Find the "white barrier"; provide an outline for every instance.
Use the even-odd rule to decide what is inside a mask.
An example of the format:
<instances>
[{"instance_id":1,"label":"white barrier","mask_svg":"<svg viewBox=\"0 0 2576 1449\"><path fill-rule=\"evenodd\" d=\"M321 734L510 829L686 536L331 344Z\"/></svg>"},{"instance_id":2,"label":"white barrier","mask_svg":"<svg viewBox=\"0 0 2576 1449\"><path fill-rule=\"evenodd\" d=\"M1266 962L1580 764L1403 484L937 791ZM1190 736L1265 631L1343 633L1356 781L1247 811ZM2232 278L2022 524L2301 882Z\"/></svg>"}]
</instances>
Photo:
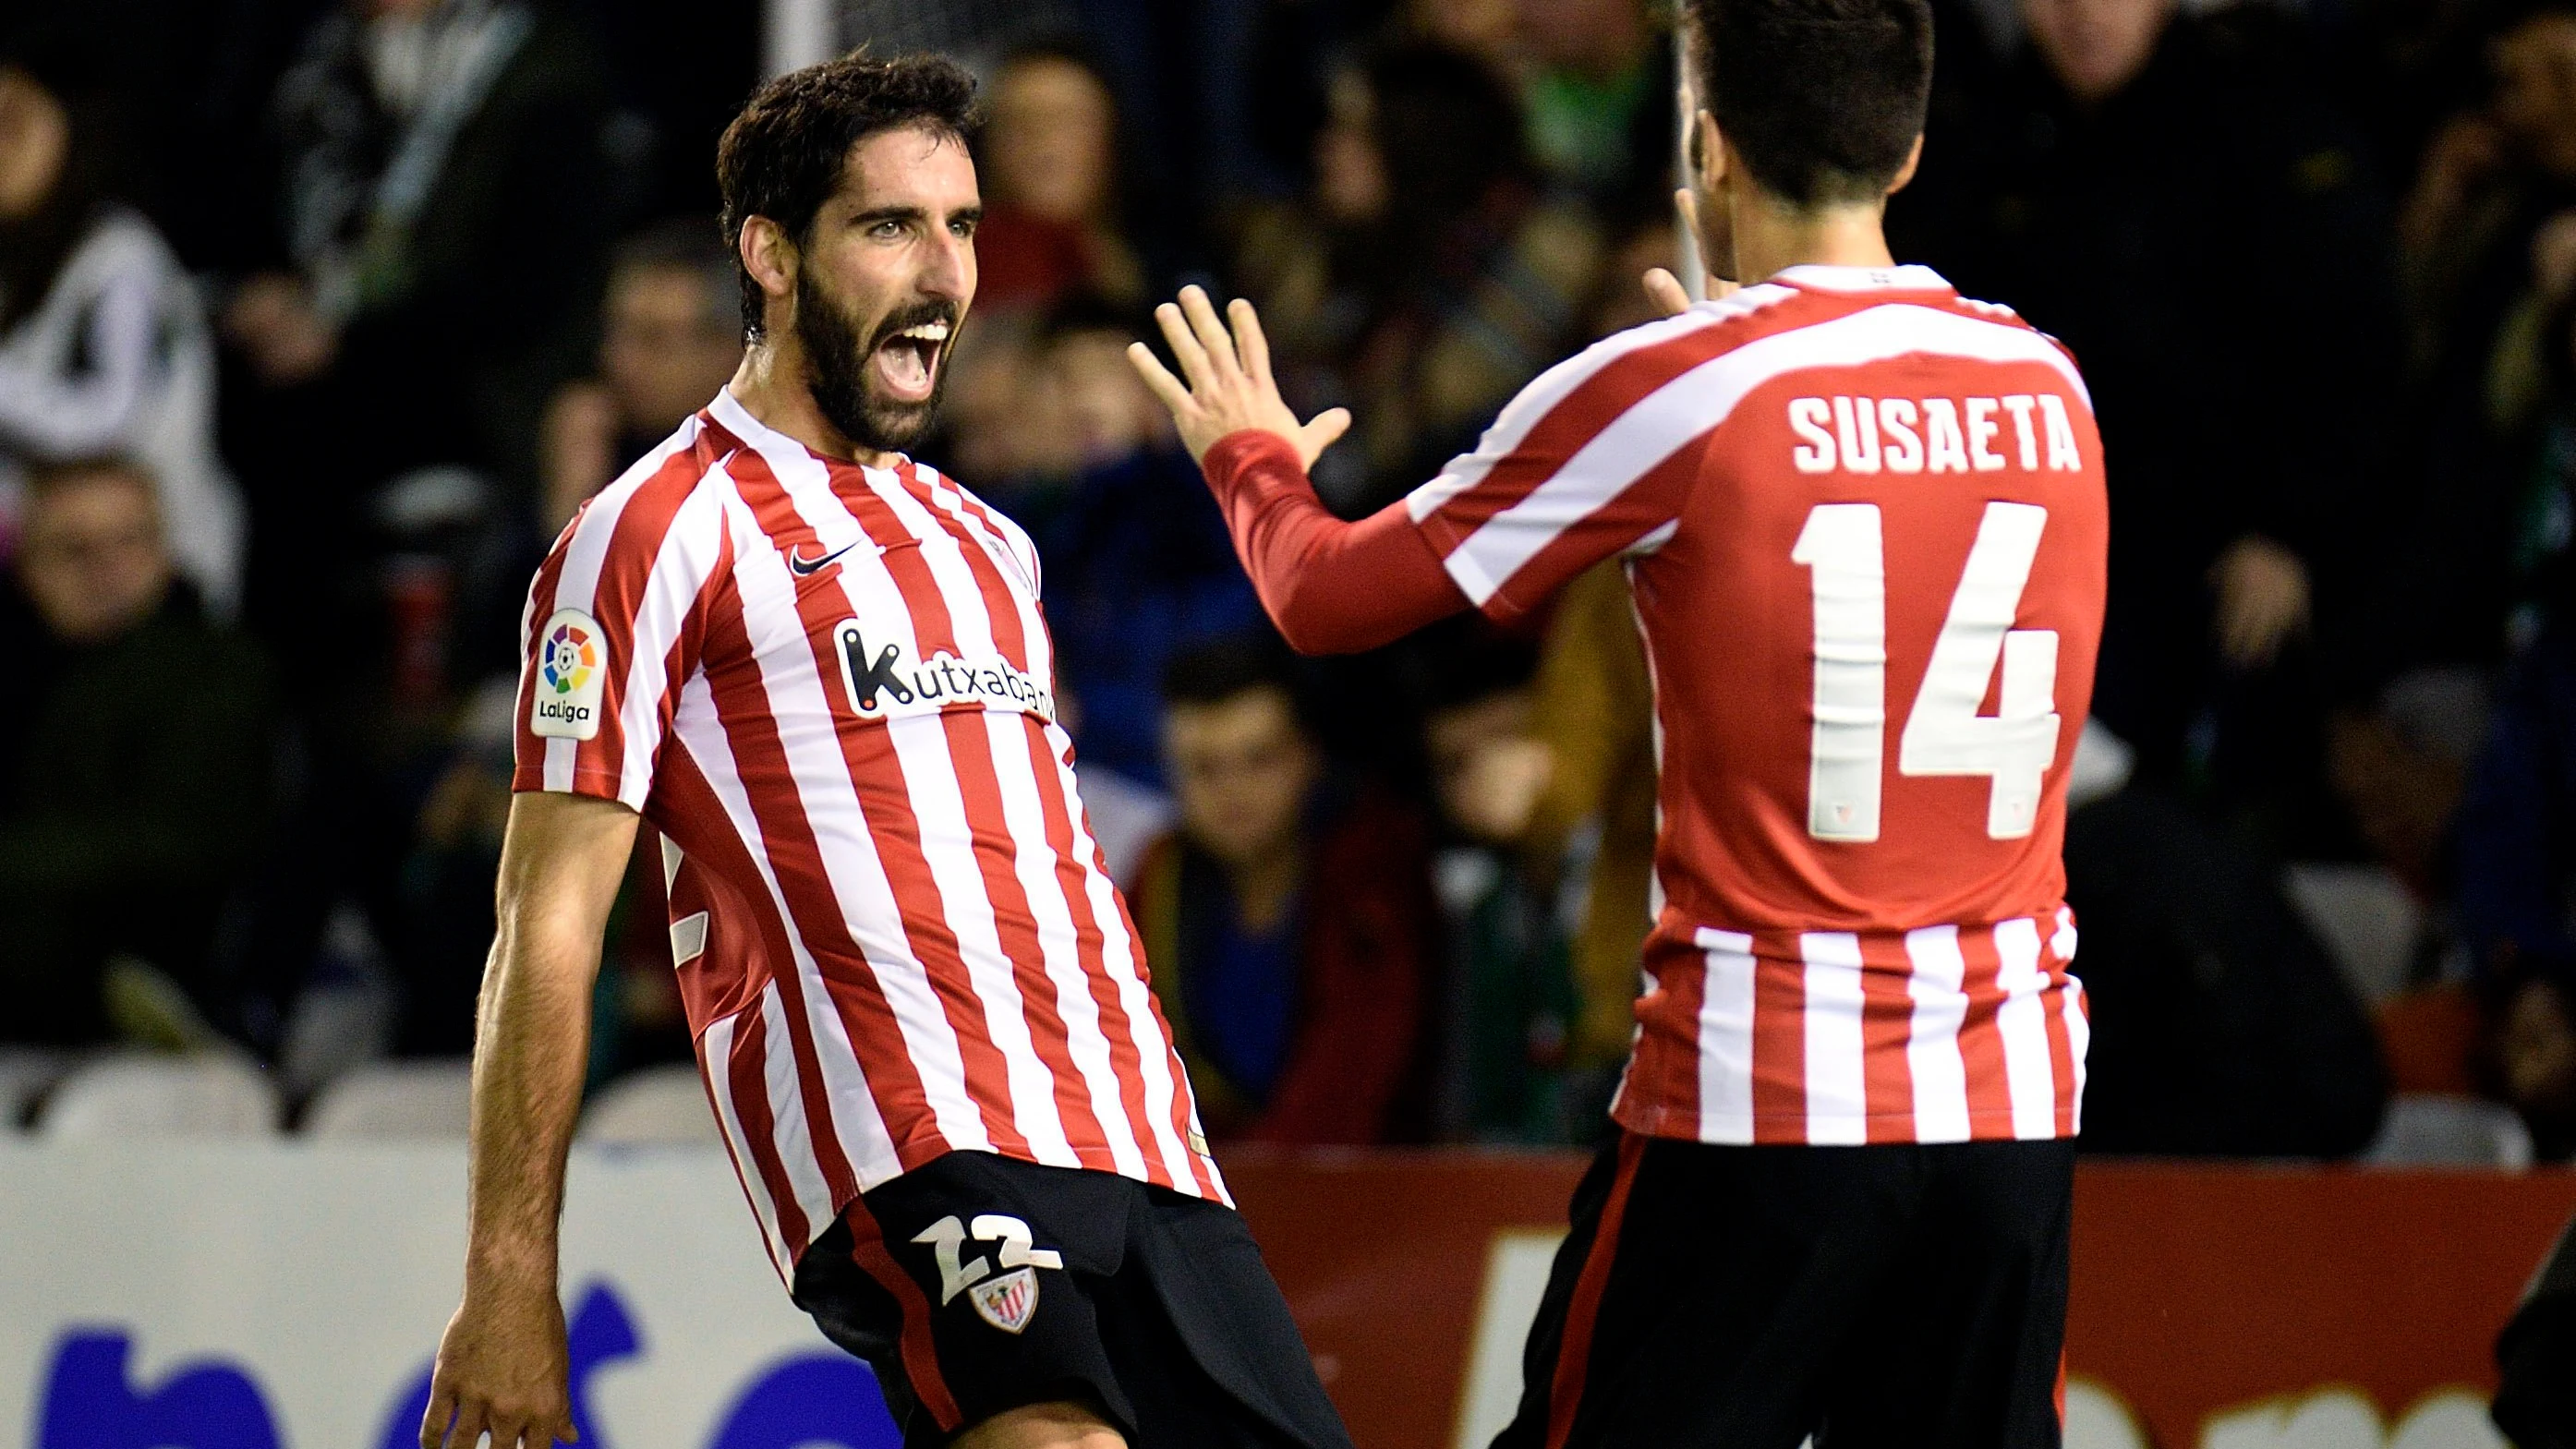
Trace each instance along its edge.
<instances>
[{"instance_id":1,"label":"white barrier","mask_svg":"<svg viewBox=\"0 0 2576 1449\"><path fill-rule=\"evenodd\" d=\"M40 1449L404 1449L416 1432L427 1367L462 1280L464 1163L459 1146L157 1143L58 1145L0 1141L0 1445ZM563 1288L572 1327L577 1407L586 1449L890 1449L897 1438L865 1367L833 1348L791 1304L766 1260L734 1174L718 1149L580 1150L573 1157L563 1234Z\"/></svg>"}]
</instances>

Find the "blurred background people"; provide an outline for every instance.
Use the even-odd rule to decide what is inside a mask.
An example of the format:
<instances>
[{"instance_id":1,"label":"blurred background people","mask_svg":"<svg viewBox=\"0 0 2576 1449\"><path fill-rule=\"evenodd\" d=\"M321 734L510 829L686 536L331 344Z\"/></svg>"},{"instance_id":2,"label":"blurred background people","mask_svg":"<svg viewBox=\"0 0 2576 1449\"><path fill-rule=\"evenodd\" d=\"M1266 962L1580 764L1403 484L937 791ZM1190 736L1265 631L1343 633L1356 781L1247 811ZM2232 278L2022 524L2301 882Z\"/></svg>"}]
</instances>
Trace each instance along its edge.
<instances>
[{"instance_id":1,"label":"blurred background people","mask_svg":"<svg viewBox=\"0 0 2576 1449\"><path fill-rule=\"evenodd\" d=\"M215 353L194 282L150 223L122 202L115 99L107 86L113 56L58 16L0 35L0 541L10 530L26 469L111 452L145 465L158 490L172 561L210 611L228 617L239 601L246 539L242 503L216 447Z\"/></svg>"},{"instance_id":2,"label":"blurred background people","mask_svg":"<svg viewBox=\"0 0 2576 1449\"><path fill-rule=\"evenodd\" d=\"M742 352L736 266L713 217L668 219L626 238L612 252L594 375L563 385L548 404L540 439L538 534L550 540L584 502L713 399L734 373Z\"/></svg>"},{"instance_id":3,"label":"blurred background people","mask_svg":"<svg viewBox=\"0 0 2576 1449\"><path fill-rule=\"evenodd\" d=\"M1378 53L1334 77L1327 122L1314 141L1314 192L1309 206L1265 208L1247 224L1236 255L1236 282L1260 306L1284 389L1301 413L1349 403L1361 420L1352 437L1319 459L1316 484L1333 508L1353 515L1380 506L1428 477L1470 444L1513 391L1563 355L1576 330L1599 259L1598 231L1584 208L1547 194L1525 148L1523 111L1503 81L1472 56L1410 43Z\"/></svg>"},{"instance_id":4,"label":"blurred background people","mask_svg":"<svg viewBox=\"0 0 2576 1449\"><path fill-rule=\"evenodd\" d=\"M216 932L230 896L246 882L270 821L271 732L268 670L255 648L208 618L167 548L159 488L143 464L112 457L40 464L29 474L14 586L0 602L0 677L10 681L9 705L0 717L0 949L1 1038L68 1046L136 1036L166 1045L207 1023L238 1029L215 957Z\"/></svg>"},{"instance_id":5,"label":"blurred background people","mask_svg":"<svg viewBox=\"0 0 2576 1449\"><path fill-rule=\"evenodd\" d=\"M2140 775L2182 787L2278 851L2337 849L2335 812L2320 767L2325 705L2368 684L2350 621L2377 587L2401 364L2390 202L2357 128L2317 82L2290 22L2265 6L2186 14L2170 0L2022 0L2017 44L1999 58L1986 50L1966 13L1950 12L1921 174L1889 209L1896 250L1941 271L1967 295L2001 299L2073 350L2088 371L2113 472L2110 590L2095 707L2098 718L2136 749Z\"/></svg>"},{"instance_id":6,"label":"blurred background people","mask_svg":"<svg viewBox=\"0 0 2576 1449\"><path fill-rule=\"evenodd\" d=\"M1208 1132L1217 1139L1363 1144L1421 1140L1428 1126L1425 1042L1437 969L1437 919L1428 882L1425 835L1418 816L1370 792L1340 787L1302 720L1289 662L1276 642L1257 638L1202 645L1174 657L1166 676L1165 745L1179 827L1149 851L1131 899L1161 1005L1189 1071Z\"/></svg>"},{"instance_id":7,"label":"blurred background people","mask_svg":"<svg viewBox=\"0 0 2576 1449\"><path fill-rule=\"evenodd\" d=\"M1141 260L1123 233L1119 121L1115 96L1095 66L1071 43L1033 44L1015 52L993 74L985 100L988 119L977 151L987 212L979 233L979 307L1045 306L1075 291L1093 293L1133 308L1145 302L1147 286Z\"/></svg>"}]
</instances>

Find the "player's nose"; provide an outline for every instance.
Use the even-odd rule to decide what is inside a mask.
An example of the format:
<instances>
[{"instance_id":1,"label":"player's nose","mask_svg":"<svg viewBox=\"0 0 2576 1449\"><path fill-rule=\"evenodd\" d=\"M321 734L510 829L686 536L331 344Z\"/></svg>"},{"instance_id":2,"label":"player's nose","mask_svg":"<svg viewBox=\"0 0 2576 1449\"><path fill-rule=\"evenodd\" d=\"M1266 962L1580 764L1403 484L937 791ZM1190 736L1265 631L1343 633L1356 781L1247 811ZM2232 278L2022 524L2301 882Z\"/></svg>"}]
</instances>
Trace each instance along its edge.
<instances>
[{"instance_id":1,"label":"player's nose","mask_svg":"<svg viewBox=\"0 0 2576 1449\"><path fill-rule=\"evenodd\" d=\"M924 249L916 281L917 288L925 296L962 305L970 299L975 286L976 270L972 240L942 229Z\"/></svg>"}]
</instances>

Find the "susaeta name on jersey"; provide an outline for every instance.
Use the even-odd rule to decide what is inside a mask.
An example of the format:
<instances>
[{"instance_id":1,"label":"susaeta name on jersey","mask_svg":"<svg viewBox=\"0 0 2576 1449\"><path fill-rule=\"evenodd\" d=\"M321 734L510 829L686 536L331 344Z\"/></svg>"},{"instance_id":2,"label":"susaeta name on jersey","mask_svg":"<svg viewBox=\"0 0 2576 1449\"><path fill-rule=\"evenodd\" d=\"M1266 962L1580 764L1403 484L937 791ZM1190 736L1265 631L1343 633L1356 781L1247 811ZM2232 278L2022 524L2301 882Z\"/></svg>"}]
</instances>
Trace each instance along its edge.
<instances>
[{"instance_id":1,"label":"susaeta name on jersey","mask_svg":"<svg viewBox=\"0 0 2576 1449\"><path fill-rule=\"evenodd\" d=\"M931 714L960 705L1022 712L1052 723L1056 716L1051 693L1039 679L996 653L962 657L944 650L924 661L907 660L903 645L889 641L870 644L859 620L849 618L835 627L835 640L845 685L853 708L862 718L877 719Z\"/></svg>"},{"instance_id":2,"label":"susaeta name on jersey","mask_svg":"<svg viewBox=\"0 0 2576 1449\"><path fill-rule=\"evenodd\" d=\"M1790 460L1799 473L1897 473L1992 472L2014 467L2027 472L2048 471L2080 472L2082 460L2065 400L2052 392L1998 396L1928 397L1804 396L1788 400L1786 421L1800 440Z\"/></svg>"}]
</instances>

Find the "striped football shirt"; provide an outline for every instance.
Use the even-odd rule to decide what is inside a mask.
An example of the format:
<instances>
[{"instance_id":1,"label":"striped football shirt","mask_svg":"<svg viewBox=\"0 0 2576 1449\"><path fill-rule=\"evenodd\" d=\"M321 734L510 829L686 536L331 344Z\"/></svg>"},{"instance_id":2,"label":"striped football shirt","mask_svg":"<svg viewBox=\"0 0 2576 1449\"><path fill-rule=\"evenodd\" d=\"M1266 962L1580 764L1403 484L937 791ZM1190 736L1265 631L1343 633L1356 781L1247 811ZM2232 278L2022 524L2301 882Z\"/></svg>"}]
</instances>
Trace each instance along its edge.
<instances>
[{"instance_id":1,"label":"striped football shirt","mask_svg":"<svg viewBox=\"0 0 2576 1449\"><path fill-rule=\"evenodd\" d=\"M2107 515L2101 448L2084 382L2065 351L2002 308L1963 299L1928 269L1796 267L1767 282L1612 337L1540 377L1506 408L1480 443L1405 503L1460 591L1498 619L1526 614L1591 562L1624 555L1655 683L1661 820L1637 1042L1614 1112L1631 1131L1717 1143L1845 1144L2065 1137L2077 1132L2087 1035L2061 863L2067 772L2088 707L2103 604Z\"/></svg>"},{"instance_id":2,"label":"striped football shirt","mask_svg":"<svg viewBox=\"0 0 2576 1449\"><path fill-rule=\"evenodd\" d=\"M825 458L753 417L726 392L584 508L542 565L527 608L515 787L614 799L640 812L659 835L673 952L710 1100L781 1274L858 1193L960 1148L1121 1175L1218 1201L1226 1200L1131 923L1084 817L1067 734L1057 721L1037 555L1026 533L950 479L909 460L883 470Z\"/></svg>"}]
</instances>

